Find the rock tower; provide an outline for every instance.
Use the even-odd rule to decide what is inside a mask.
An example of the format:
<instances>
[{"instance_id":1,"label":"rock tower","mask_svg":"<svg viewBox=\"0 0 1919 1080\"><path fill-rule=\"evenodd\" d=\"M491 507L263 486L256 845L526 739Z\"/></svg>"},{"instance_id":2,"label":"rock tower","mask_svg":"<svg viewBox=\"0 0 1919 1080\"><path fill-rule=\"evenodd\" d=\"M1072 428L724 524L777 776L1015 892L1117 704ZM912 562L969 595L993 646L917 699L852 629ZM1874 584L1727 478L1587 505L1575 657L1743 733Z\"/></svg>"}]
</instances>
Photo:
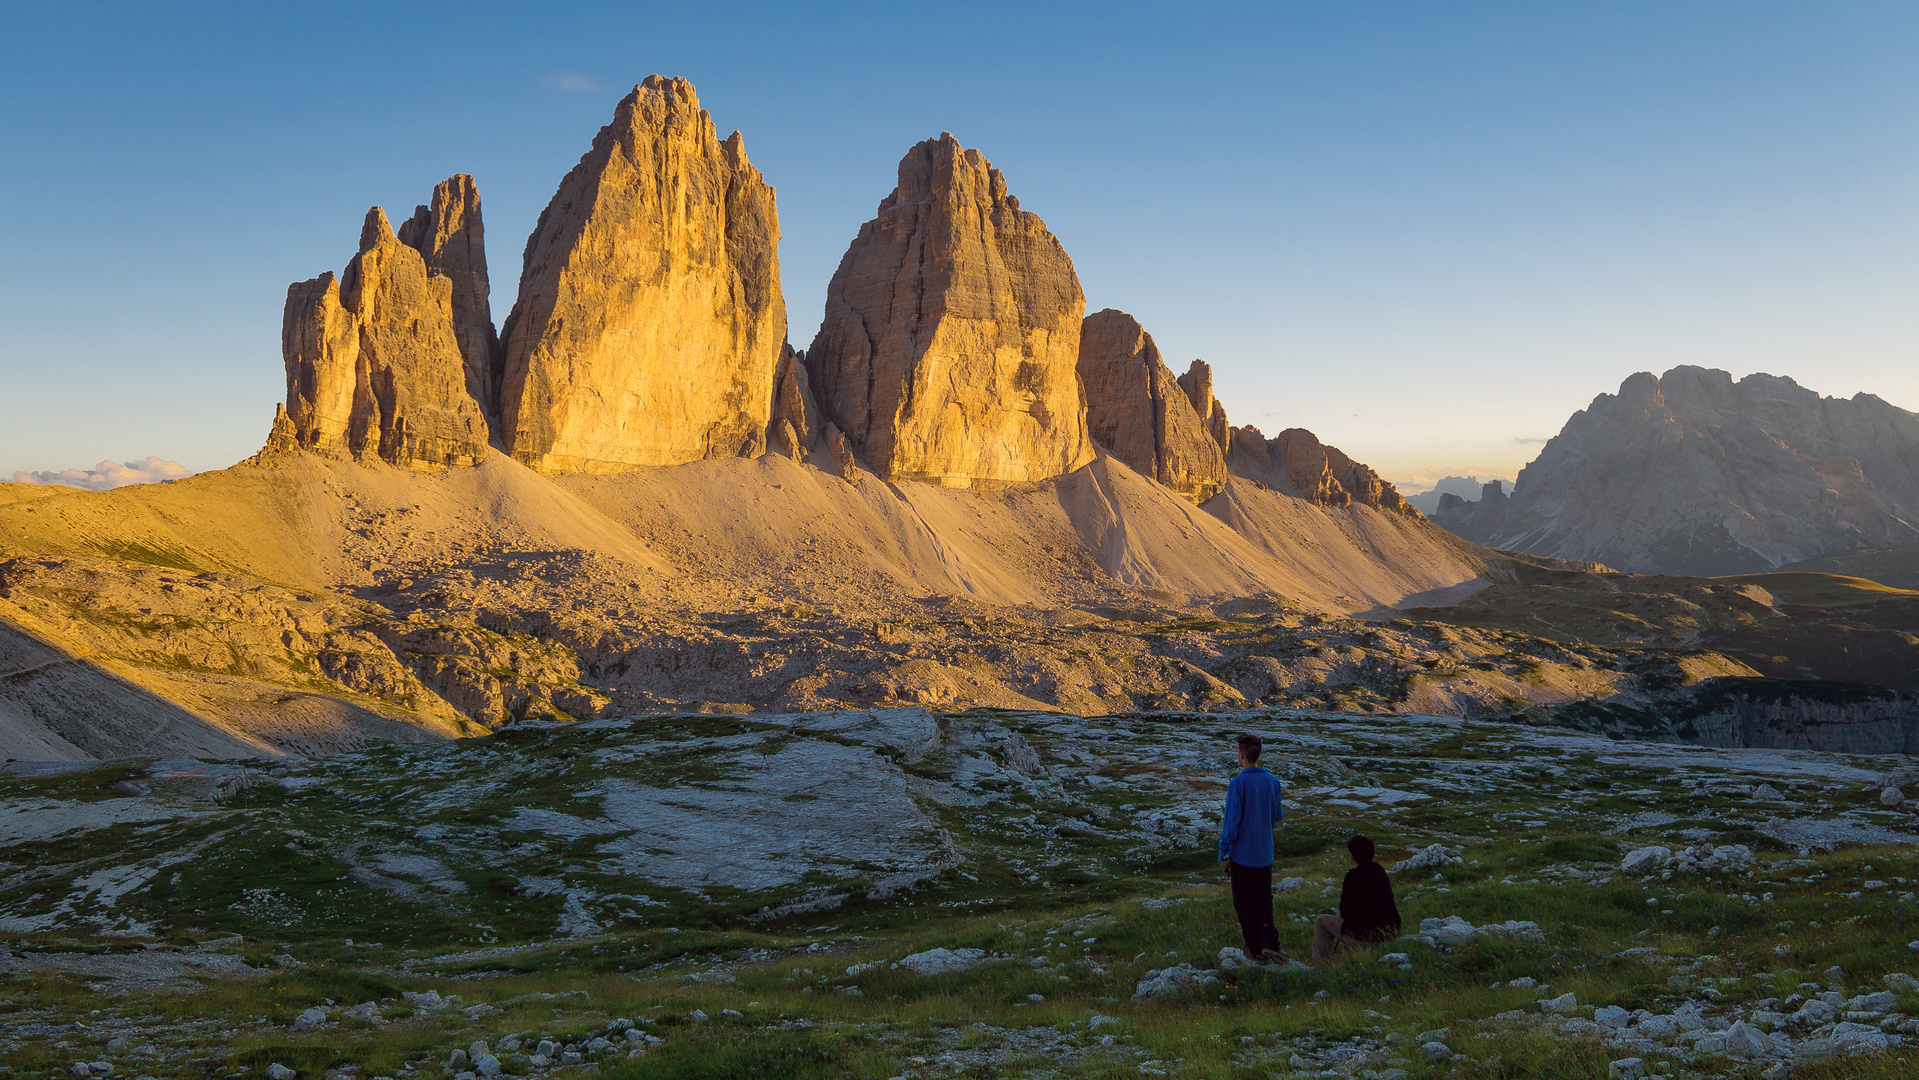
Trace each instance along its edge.
<instances>
[{"instance_id":1,"label":"rock tower","mask_svg":"<svg viewBox=\"0 0 1919 1080\"><path fill-rule=\"evenodd\" d=\"M804 356L823 417L882 479L915 479L953 487L992 487L1061 475L1085 465L1093 456L1077 369L1084 298L1071 259L1038 216L1020 209L1002 174L977 151L963 148L950 133L912 146L898 166L898 186L860 230L830 282L822 329Z\"/></svg>"},{"instance_id":2,"label":"rock tower","mask_svg":"<svg viewBox=\"0 0 1919 1080\"><path fill-rule=\"evenodd\" d=\"M1088 406L1088 423L1092 440L1134 470L1199 503L1213 497L1228 481L1224 453L1185 389L1162 360L1152 337L1130 314L1108 308L1085 318L1082 328L1078 367ZM1206 398L1209 408L1214 406L1207 369Z\"/></svg>"},{"instance_id":3,"label":"rock tower","mask_svg":"<svg viewBox=\"0 0 1919 1080\"><path fill-rule=\"evenodd\" d=\"M504 328L504 364L499 407L503 443L515 458L544 473L609 472L760 452L765 447L777 367L785 349L786 318L777 259L778 226L774 192L749 162L738 131L722 142L689 81L654 75L625 97L542 213L526 248L518 298Z\"/></svg>"}]
</instances>

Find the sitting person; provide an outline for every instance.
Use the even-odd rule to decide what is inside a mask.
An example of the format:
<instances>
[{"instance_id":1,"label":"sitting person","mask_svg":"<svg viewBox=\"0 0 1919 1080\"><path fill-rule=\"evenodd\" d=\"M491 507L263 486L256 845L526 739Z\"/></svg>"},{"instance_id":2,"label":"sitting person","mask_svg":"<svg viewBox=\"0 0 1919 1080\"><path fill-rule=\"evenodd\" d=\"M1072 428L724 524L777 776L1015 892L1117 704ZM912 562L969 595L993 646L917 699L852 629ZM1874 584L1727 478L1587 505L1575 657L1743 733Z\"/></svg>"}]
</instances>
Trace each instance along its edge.
<instances>
[{"instance_id":1,"label":"sitting person","mask_svg":"<svg viewBox=\"0 0 1919 1080\"><path fill-rule=\"evenodd\" d=\"M1336 950L1342 943L1378 943L1399 935L1401 921L1386 871L1374 859L1376 849L1373 840L1362 835L1355 835L1346 844L1355 867L1345 875L1339 907L1340 915L1323 914L1316 918L1313 951L1316 962L1330 962Z\"/></svg>"}]
</instances>

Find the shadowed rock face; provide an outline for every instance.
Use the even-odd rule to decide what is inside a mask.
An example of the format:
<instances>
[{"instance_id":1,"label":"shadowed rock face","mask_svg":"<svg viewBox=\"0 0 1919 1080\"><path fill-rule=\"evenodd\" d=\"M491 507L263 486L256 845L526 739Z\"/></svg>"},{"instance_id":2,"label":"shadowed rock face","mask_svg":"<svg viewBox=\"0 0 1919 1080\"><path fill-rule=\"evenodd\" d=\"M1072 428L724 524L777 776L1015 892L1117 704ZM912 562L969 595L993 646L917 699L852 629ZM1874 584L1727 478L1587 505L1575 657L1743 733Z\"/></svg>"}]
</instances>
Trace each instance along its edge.
<instances>
[{"instance_id":1,"label":"shadowed rock face","mask_svg":"<svg viewBox=\"0 0 1919 1080\"><path fill-rule=\"evenodd\" d=\"M359 250L338 280L331 272L289 287L283 322L283 352L289 389L268 443L270 449L305 449L330 457L377 456L398 467L425 468L474 464L484 458L489 440L488 420L479 402L469 392L468 368L461 352L454 306L455 280L432 272L419 251L396 238L383 211L375 206L365 218Z\"/></svg>"},{"instance_id":2,"label":"shadowed rock face","mask_svg":"<svg viewBox=\"0 0 1919 1080\"><path fill-rule=\"evenodd\" d=\"M398 240L420 251L429 272L442 275L451 280L453 321L459 348L466 366L468 394L482 404L489 418L497 418L501 365L501 345L490 314L489 286L479 194L471 176L461 173L437 185L430 205L417 206L413 217L399 227Z\"/></svg>"},{"instance_id":3,"label":"shadowed rock face","mask_svg":"<svg viewBox=\"0 0 1919 1080\"><path fill-rule=\"evenodd\" d=\"M1084 299L1072 262L1042 221L1007 194L1006 179L981 156L945 134L914 146L900 162L898 186L854 239L830 284L822 329L805 355L821 410L871 468L885 479L916 479L953 487L990 486L1045 479L1075 470L1093 459L1076 369Z\"/></svg>"},{"instance_id":4,"label":"shadowed rock face","mask_svg":"<svg viewBox=\"0 0 1919 1080\"><path fill-rule=\"evenodd\" d=\"M1849 399L1823 398L1787 379L1757 373L1735 382L1727 372L1684 365L1659 376L1640 372L1575 415L1522 472L1509 498L1445 501L1434 520L1473 541L1563 559L1594 560L1631 572L1717 575L1762 570L1825 553L1861 547L1887 547L1919 541L1919 416L1865 393Z\"/></svg>"},{"instance_id":5,"label":"shadowed rock face","mask_svg":"<svg viewBox=\"0 0 1919 1080\"><path fill-rule=\"evenodd\" d=\"M1364 505L1399 513L1414 513L1405 499L1370 467L1354 461L1338 449L1322 444L1313 433L1304 429L1286 429L1268 441L1256 427L1229 428L1231 449L1227 461L1232 472L1258 481L1283 492L1326 506Z\"/></svg>"},{"instance_id":6,"label":"shadowed rock face","mask_svg":"<svg viewBox=\"0 0 1919 1080\"><path fill-rule=\"evenodd\" d=\"M543 473L610 472L761 452L769 423L775 370L785 344L786 315L779 281L775 192L748 161L739 132L722 143L687 80L651 76L626 97L544 211L527 245L519 296L503 334L505 358L500 407L503 439L511 455Z\"/></svg>"},{"instance_id":7,"label":"shadowed rock face","mask_svg":"<svg viewBox=\"0 0 1919 1080\"><path fill-rule=\"evenodd\" d=\"M1078 367L1088 406L1088 424L1092 440L1140 474L1152 478L1195 502L1203 502L1218 492L1228 479L1224 456L1184 388L1161 359L1153 339L1131 315L1108 308L1086 318L1082 326ZM1214 405L1209 384L1206 391L1208 406Z\"/></svg>"}]
</instances>

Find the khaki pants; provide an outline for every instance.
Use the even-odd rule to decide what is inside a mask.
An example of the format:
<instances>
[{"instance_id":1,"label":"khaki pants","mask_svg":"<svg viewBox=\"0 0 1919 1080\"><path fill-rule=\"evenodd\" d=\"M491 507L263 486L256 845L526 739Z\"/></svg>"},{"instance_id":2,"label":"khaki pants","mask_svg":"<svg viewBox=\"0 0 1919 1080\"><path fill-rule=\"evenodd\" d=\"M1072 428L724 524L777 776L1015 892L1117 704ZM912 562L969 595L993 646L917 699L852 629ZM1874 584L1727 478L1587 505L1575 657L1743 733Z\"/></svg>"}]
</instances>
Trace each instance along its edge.
<instances>
[{"instance_id":1,"label":"khaki pants","mask_svg":"<svg viewBox=\"0 0 1919 1080\"><path fill-rule=\"evenodd\" d=\"M1315 960L1324 962L1333 960L1341 949L1361 944L1356 939L1343 933L1344 921L1339 915L1323 914L1315 918L1313 952Z\"/></svg>"}]
</instances>

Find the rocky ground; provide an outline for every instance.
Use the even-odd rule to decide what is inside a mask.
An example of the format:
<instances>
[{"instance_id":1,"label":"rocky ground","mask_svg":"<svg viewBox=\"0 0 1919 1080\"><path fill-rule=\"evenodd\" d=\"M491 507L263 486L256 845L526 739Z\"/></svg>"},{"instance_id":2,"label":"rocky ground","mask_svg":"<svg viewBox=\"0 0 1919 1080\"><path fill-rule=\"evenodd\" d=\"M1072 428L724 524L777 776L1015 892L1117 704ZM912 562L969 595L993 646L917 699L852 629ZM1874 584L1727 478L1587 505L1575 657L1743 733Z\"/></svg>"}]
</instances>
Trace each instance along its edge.
<instances>
[{"instance_id":1,"label":"rocky ground","mask_svg":"<svg viewBox=\"0 0 1919 1080\"><path fill-rule=\"evenodd\" d=\"M1910 759L1616 742L1570 731L1409 715L1368 717L1288 711L1107 715L895 709L741 717L699 715L516 726L489 737L268 764L155 761L9 767L0 784L0 1076L206 1077L713 1076L1596 1076L1901 1077L1915 1048L1919 826L1902 797ZM1303 956L1311 916L1335 903L1346 834L1375 835L1394 876L1408 935L1323 968L1245 964L1211 850L1232 735L1249 728L1269 737L1268 761L1290 788L1276 871L1282 936Z\"/></svg>"}]
</instances>

